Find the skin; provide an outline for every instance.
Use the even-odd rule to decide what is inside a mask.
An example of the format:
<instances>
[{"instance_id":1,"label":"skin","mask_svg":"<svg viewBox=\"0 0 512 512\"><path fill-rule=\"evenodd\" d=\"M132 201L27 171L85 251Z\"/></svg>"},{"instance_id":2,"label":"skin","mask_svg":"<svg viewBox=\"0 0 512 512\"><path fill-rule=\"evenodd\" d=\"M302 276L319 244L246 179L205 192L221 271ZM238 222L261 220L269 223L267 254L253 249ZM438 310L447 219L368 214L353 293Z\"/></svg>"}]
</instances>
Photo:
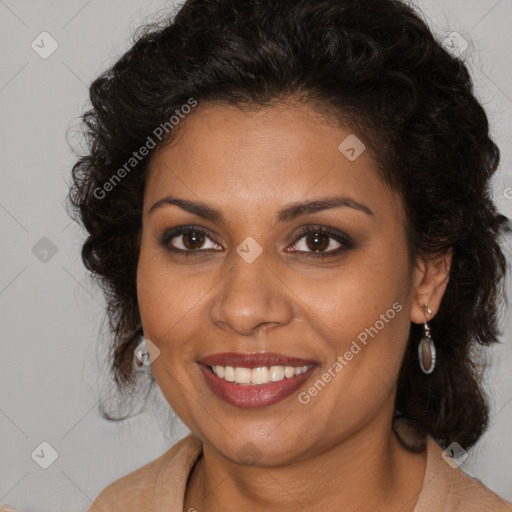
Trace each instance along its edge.
<instances>
[{"instance_id":1,"label":"skin","mask_svg":"<svg viewBox=\"0 0 512 512\"><path fill-rule=\"evenodd\" d=\"M420 323L435 316L448 282L449 256L410 265L407 252L404 209L398 196L383 184L369 149L350 162L337 147L352 132L322 118L311 106L291 101L253 111L219 104L200 105L180 124L175 141L158 153L151 163L144 198L143 225L138 273L138 298L145 336L158 346L160 354L151 367L159 386L174 411L203 443L203 455L193 469L186 490L184 510L211 511L252 510L281 511L285 510L413 511L425 473L426 453L414 454L402 447L391 428L398 376L411 322ZM318 361L317 371L298 392L305 390L343 355L362 331L371 326L397 302L403 307L308 404L299 403L297 393L273 405L249 410L229 405L211 392L196 361L212 353L273 351ZM291 203L334 196L347 196L367 206L373 215L348 207L326 209L285 222L277 222L277 211ZM355 245L330 258L306 259L316 248L306 236L299 238L300 228L322 226L346 233ZM208 230L200 255L173 254L158 243L167 229L192 224ZM226 223L205 219L170 204L149 212L152 205L167 195L206 203L222 212ZM249 264L235 250L248 236L256 239L263 252ZM260 457L251 465L239 459L250 442ZM333 251L341 245L333 238L326 238L324 251ZM177 236L171 241L178 249L184 247L186 236ZM428 319L420 306L428 302L432 314Z\"/></svg>"}]
</instances>

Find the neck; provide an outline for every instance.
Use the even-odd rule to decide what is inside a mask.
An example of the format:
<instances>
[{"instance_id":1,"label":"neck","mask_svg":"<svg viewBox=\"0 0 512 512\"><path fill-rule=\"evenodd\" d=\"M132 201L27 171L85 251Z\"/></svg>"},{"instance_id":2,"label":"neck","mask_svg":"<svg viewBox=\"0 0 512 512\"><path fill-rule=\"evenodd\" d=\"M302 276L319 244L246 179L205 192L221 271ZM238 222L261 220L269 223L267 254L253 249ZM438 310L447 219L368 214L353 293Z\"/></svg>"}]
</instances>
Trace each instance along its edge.
<instances>
[{"instance_id":1,"label":"neck","mask_svg":"<svg viewBox=\"0 0 512 512\"><path fill-rule=\"evenodd\" d=\"M265 510L270 512L296 509L311 512L330 510L358 511L369 510L412 512L421 490L426 464L426 452L415 454L405 449L391 429L368 426L324 451L301 461L273 467L243 466L224 457L209 445L203 443L203 454L194 468L187 485L184 510L197 510L203 512L213 512L231 510Z\"/></svg>"}]
</instances>

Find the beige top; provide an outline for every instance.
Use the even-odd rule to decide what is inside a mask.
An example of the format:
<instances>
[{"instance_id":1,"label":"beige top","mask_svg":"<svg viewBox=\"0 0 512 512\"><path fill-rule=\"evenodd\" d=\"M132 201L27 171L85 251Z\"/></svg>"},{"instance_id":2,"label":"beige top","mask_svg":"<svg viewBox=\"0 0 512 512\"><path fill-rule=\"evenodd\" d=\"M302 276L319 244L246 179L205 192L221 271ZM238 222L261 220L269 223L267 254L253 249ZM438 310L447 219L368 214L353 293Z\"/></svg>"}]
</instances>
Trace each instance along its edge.
<instances>
[{"instance_id":1,"label":"beige top","mask_svg":"<svg viewBox=\"0 0 512 512\"><path fill-rule=\"evenodd\" d=\"M191 433L158 458L108 485L98 496L88 512L138 512L142 511L161 512L183 512L185 490L188 478L192 469L202 452L202 443L195 435ZM429 436L427 442L427 463L421 491L414 512L468 512L487 511L512 512L512 504L504 501L475 478L471 477L458 468L452 468L441 456L443 449Z\"/></svg>"}]
</instances>

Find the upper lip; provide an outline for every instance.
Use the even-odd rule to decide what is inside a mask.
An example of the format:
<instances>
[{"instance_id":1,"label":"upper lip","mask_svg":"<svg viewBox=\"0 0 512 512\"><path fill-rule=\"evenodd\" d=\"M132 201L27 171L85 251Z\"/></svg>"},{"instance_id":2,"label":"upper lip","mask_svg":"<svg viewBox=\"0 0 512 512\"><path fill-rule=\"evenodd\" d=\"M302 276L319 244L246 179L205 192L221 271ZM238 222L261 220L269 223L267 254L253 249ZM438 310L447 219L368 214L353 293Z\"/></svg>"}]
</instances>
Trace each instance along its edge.
<instances>
[{"instance_id":1,"label":"upper lip","mask_svg":"<svg viewBox=\"0 0 512 512\"><path fill-rule=\"evenodd\" d=\"M266 367L277 366L304 366L317 364L315 361L273 352L244 353L227 352L223 353L217 353L201 358L199 362L208 366L226 366L246 368Z\"/></svg>"}]
</instances>

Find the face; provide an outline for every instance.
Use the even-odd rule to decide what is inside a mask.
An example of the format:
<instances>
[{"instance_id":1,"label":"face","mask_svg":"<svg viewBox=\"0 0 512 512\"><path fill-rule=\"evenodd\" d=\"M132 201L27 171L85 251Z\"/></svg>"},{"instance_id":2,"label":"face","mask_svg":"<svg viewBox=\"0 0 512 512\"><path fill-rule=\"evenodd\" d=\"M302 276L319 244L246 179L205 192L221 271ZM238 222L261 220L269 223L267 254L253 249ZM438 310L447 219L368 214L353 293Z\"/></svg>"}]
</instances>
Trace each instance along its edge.
<instances>
[{"instance_id":1,"label":"face","mask_svg":"<svg viewBox=\"0 0 512 512\"><path fill-rule=\"evenodd\" d=\"M314 455L371 426L389 425L399 371L410 327L415 270L410 267L406 244L404 211L400 199L383 184L368 148L358 156L361 146L340 151L339 145L352 133L326 121L304 104L286 103L252 112L221 105L200 105L181 124L179 136L151 162L144 198L143 225L138 273L138 297L144 334L160 351L151 368L167 401L192 432L223 456L235 462L252 456L257 464L278 464ZM233 371L238 382L249 379L266 384L228 382L233 376L227 366L239 367ZM301 209L296 205L333 199L329 205L314 204ZM210 367L222 366L215 376Z\"/></svg>"}]
</instances>

